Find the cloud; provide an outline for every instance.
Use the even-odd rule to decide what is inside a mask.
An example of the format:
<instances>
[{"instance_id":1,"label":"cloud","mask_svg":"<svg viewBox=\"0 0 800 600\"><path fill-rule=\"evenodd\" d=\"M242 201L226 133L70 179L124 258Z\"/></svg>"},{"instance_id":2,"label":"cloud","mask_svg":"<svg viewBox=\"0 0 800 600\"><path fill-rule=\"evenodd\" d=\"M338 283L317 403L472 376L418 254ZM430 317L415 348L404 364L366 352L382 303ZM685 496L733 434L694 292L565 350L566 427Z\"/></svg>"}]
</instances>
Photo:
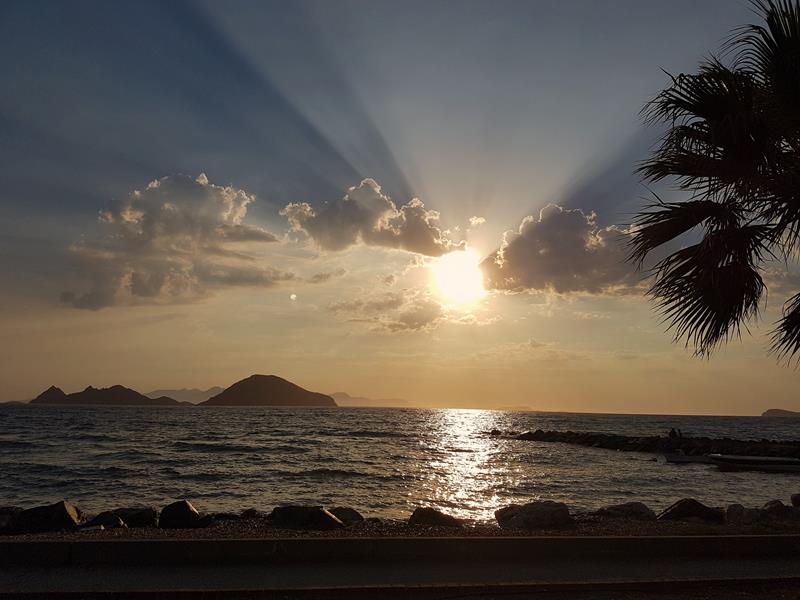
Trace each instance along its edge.
<instances>
[{"instance_id":1,"label":"cloud","mask_svg":"<svg viewBox=\"0 0 800 600\"><path fill-rule=\"evenodd\" d=\"M248 207L255 198L243 190L211 184L202 173L197 179L176 175L152 181L143 191L133 191L118 208L100 213L101 236L76 242L70 248L91 283L90 290L82 294L66 291L61 294L61 301L78 308L95 310L116 304L126 296L141 299L181 299L206 295L211 288L238 286L268 286L296 278L293 274L269 267L265 268L255 264L253 256L245 251L250 245L276 242L277 238L266 230L244 223Z\"/></svg>"},{"instance_id":2,"label":"cloud","mask_svg":"<svg viewBox=\"0 0 800 600\"><path fill-rule=\"evenodd\" d=\"M338 269L331 272L324 272L318 273L313 275L307 279L308 282L314 284L324 283L328 281L333 278L340 277L344 276L346 272L345 269Z\"/></svg>"},{"instance_id":3,"label":"cloud","mask_svg":"<svg viewBox=\"0 0 800 600\"><path fill-rule=\"evenodd\" d=\"M473 216L469 218L469 225L471 229L475 229L486 223L486 219L483 217L477 216Z\"/></svg>"},{"instance_id":4,"label":"cloud","mask_svg":"<svg viewBox=\"0 0 800 600\"><path fill-rule=\"evenodd\" d=\"M429 256L439 256L461 246L447 238L446 234L438 227L439 213L425 208L422 202L415 198L398 208L392 200L382 192L381 188L373 179L365 179L357 186L350 188L345 196L316 210L307 203L290 203L279 213L287 218L293 230L305 232L323 249L333 251L342 250L359 242L367 245L400 249Z\"/></svg>"},{"instance_id":5,"label":"cloud","mask_svg":"<svg viewBox=\"0 0 800 600\"><path fill-rule=\"evenodd\" d=\"M627 232L615 226L598 228L596 213L585 213L579 209L567 209L551 204L541 210L538 217L528 216L523 219L517 231L507 232L499 249L484 260L481 265L487 287L506 291L547 290L563 293L579 292L592 294L633 292L638 288L639 278L630 264L626 262L626 254L621 237Z\"/></svg>"},{"instance_id":6,"label":"cloud","mask_svg":"<svg viewBox=\"0 0 800 600\"><path fill-rule=\"evenodd\" d=\"M446 314L441 305L424 292L405 289L400 291L385 292L364 298L342 301L331 304L328 308L334 313L350 316L349 320L373 324L376 330L393 333L409 331L421 331L434 329L445 320Z\"/></svg>"}]
</instances>

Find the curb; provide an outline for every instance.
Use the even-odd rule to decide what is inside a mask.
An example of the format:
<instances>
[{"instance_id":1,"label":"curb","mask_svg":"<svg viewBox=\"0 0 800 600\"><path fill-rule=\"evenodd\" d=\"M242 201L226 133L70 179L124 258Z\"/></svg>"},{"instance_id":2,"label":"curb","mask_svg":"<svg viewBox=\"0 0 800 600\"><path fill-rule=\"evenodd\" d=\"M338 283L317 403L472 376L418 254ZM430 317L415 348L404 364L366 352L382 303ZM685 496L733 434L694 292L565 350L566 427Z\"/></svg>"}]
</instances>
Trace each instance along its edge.
<instances>
[{"instance_id":1,"label":"curb","mask_svg":"<svg viewBox=\"0 0 800 600\"><path fill-rule=\"evenodd\" d=\"M671 558L685 557L740 558L800 557L800 535L747 536L558 537L486 537L416 538L396 537L370 538L332 538L149 540L17 541L0 541L0 566L48 567L82 565L130 566L156 566L356 562L373 563L392 561L441 561L526 562L537 559L570 558Z\"/></svg>"}]
</instances>

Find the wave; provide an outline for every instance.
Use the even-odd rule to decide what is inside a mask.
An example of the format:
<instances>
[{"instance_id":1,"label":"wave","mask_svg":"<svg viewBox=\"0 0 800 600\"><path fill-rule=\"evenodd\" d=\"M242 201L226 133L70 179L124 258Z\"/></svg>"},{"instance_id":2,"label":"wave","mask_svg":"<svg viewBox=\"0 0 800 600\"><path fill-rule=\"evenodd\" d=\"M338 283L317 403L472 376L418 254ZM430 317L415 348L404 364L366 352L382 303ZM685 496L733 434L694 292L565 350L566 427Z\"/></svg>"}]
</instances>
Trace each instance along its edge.
<instances>
[{"instance_id":1,"label":"wave","mask_svg":"<svg viewBox=\"0 0 800 600\"><path fill-rule=\"evenodd\" d=\"M401 432L391 431L365 430L355 430L344 432L331 434L335 436L350 437L387 438L408 438L415 437L415 435Z\"/></svg>"},{"instance_id":2,"label":"wave","mask_svg":"<svg viewBox=\"0 0 800 600\"><path fill-rule=\"evenodd\" d=\"M266 473L280 477L295 478L327 478L341 479L360 478L380 480L384 481L391 480L402 480L413 479L413 476L404 474L375 474L352 470L325 468L317 468L299 471L277 470L271 470Z\"/></svg>"},{"instance_id":3,"label":"wave","mask_svg":"<svg viewBox=\"0 0 800 600\"><path fill-rule=\"evenodd\" d=\"M36 444L32 442L21 440L0 440L0 449L16 449L31 448L36 446Z\"/></svg>"},{"instance_id":4,"label":"wave","mask_svg":"<svg viewBox=\"0 0 800 600\"><path fill-rule=\"evenodd\" d=\"M182 451L218 452L222 453L231 452L253 453L266 451L269 448L241 444L229 443L199 442L195 442L175 441L172 446Z\"/></svg>"}]
</instances>

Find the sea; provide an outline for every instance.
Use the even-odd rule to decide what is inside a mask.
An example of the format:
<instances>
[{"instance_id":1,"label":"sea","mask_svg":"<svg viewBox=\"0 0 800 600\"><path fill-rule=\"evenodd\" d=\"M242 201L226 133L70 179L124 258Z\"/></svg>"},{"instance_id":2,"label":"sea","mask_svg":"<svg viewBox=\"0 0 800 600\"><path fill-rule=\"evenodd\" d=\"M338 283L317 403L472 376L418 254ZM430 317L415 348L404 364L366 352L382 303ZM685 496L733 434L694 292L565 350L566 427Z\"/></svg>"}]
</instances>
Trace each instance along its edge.
<instances>
[{"instance_id":1,"label":"sea","mask_svg":"<svg viewBox=\"0 0 800 600\"><path fill-rule=\"evenodd\" d=\"M685 436L728 437L742 439L800 439L799 421L777 418L535 413L458 409L195 407L63 407L0 405L0 504L27 507L66 499L88 512L138 504L159 506L176 499L190 499L200 511L269 510L280 503L354 507L366 516L405 519L416 506L428 505L476 522L491 522L495 510L504 505L544 499L566 502L575 511L639 499L658 511L680 498L692 497L717 507L736 502L753 507L800 492L800 474L730 473L702 464L673 465L652 454L614 451L561 444L522 441L489 435L491 431L562 430L603 432L633 435L665 435L670 428L680 428Z\"/></svg>"}]
</instances>

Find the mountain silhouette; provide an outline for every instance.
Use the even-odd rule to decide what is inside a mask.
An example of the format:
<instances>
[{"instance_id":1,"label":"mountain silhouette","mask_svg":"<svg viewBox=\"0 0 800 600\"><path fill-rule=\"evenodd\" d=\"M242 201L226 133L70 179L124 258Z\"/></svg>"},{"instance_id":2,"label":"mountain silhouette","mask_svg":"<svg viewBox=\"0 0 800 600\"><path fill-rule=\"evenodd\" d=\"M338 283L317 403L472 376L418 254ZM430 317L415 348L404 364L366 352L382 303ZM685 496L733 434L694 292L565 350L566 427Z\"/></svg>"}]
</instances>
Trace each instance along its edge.
<instances>
[{"instance_id":1,"label":"mountain silhouette","mask_svg":"<svg viewBox=\"0 0 800 600\"><path fill-rule=\"evenodd\" d=\"M339 406L348 407L407 407L411 405L409 401L397 398L385 399L377 399L361 396L352 396L345 392L335 392L330 394Z\"/></svg>"},{"instance_id":2,"label":"mountain silhouette","mask_svg":"<svg viewBox=\"0 0 800 600\"><path fill-rule=\"evenodd\" d=\"M773 417L796 418L800 418L800 412L793 411L782 409L768 409L762 413L761 417Z\"/></svg>"},{"instance_id":3,"label":"mountain silhouette","mask_svg":"<svg viewBox=\"0 0 800 600\"><path fill-rule=\"evenodd\" d=\"M337 406L333 398L327 395L306 390L282 378L272 375L253 375L235 383L217 395L199 405L204 406L327 406L333 407Z\"/></svg>"},{"instance_id":4,"label":"mountain silhouette","mask_svg":"<svg viewBox=\"0 0 800 600\"><path fill-rule=\"evenodd\" d=\"M215 386L205 390L195 388L169 389L160 389L149 392L144 395L150 398L158 398L164 396L180 401L195 404L201 403L218 394L225 389L219 386Z\"/></svg>"},{"instance_id":5,"label":"mountain silhouette","mask_svg":"<svg viewBox=\"0 0 800 600\"><path fill-rule=\"evenodd\" d=\"M82 391L69 394L65 394L59 387L51 386L30 402L32 404L66 405L124 405L147 406L175 406L183 403L165 396L150 398L122 385L115 385L108 388L95 388L90 386Z\"/></svg>"}]
</instances>

